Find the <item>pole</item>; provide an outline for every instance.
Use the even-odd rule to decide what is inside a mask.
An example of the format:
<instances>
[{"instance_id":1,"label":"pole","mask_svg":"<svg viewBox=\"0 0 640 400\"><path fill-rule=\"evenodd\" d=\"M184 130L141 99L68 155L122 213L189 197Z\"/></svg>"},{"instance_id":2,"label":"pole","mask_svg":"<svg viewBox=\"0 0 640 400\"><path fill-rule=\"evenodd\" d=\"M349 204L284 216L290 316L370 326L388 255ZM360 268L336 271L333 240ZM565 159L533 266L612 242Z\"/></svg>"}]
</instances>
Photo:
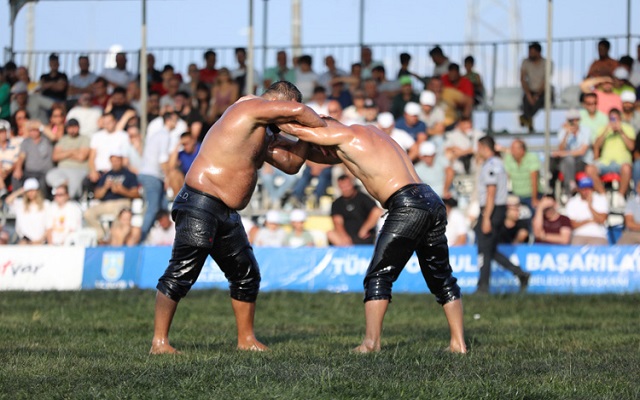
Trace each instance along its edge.
<instances>
[{"instance_id":1,"label":"pole","mask_svg":"<svg viewBox=\"0 0 640 400\"><path fill-rule=\"evenodd\" d=\"M552 8L552 0L548 0L547 31L547 52L545 74L545 140L544 145L545 153L544 170L543 189L544 193L548 192L549 183L550 159L550 127L551 105L551 82L552 50L552 19L553 15ZM573 177L568 177L565 179L570 179Z\"/></svg>"},{"instance_id":2,"label":"pole","mask_svg":"<svg viewBox=\"0 0 640 400\"><path fill-rule=\"evenodd\" d=\"M359 5L359 43L358 41L361 50L364 45L364 8L365 10L364 4L364 0L360 0Z\"/></svg>"},{"instance_id":3,"label":"pole","mask_svg":"<svg viewBox=\"0 0 640 400\"><path fill-rule=\"evenodd\" d=\"M141 48L139 68L140 80L140 130L143 146L144 146L147 130L148 120L147 111L148 83L147 56L146 17L146 4L147 0L142 0L142 15L141 38Z\"/></svg>"},{"instance_id":4,"label":"pole","mask_svg":"<svg viewBox=\"0 0 640 400\"><path fill-rule=\"evenodd\" d=\"M292 17L291 15L292 44L293 56L294 60L301 55L301 0L292 0Z\"/></svg>"},{"instance_id":5,"label":"pole","mask_svg":"<svg viewBox=\"0 0 640 400\"><path fill-rule=\"evenodd\" d=\"M627 54L631 55L631 0L627 0Z\"/></svg>"},{"instance_id":6,"label":"pole","mask_svg":"<svg viewBox=\"0 0 640 400\"><path fill-rule=\"evenodd\" d=\"M249 0L249 17L248 38L247 61L246 80L245 84L246 92L249 94L253 94L254 83L255 79L254 74L254 53L253 30L253 0Z\"/></svg>"},{"instance_id":7,"label":"pole","mask_svg":"<svg viewBox=\"0 0 640 400\"><path fill-rule=\"evenodd\" d=\"M267 67L267 37L268 31L267 27L268 23L268 0L264 0L263 3L264 7L263 8L263 40L262 69L263 77Z\"/></svg>"}]
</instances>

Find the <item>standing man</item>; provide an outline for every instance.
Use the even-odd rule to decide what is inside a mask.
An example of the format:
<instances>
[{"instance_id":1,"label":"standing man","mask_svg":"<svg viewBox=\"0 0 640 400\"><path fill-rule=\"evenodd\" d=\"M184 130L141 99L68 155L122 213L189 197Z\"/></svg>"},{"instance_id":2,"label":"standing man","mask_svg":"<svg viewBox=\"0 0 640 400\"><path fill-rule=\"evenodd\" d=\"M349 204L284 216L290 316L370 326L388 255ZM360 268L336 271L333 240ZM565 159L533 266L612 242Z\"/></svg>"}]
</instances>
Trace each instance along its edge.
<instances>
[{"instance_id":1,"label":"standing man","mask_svg":"<svg viewBox=\"0 0 640 400\"><path fill-rule=\"evenodd\" d=\"M478 155L483 161L477 184L479 201L481 210L476 227L476 232L478 244L478 263L480 267L480 274L477 291L479 293L488 293L489 289L491 270L491 261L494 260L519 278L521 292L527 289L530 274L510 262L508 258L497 250L500 227L504 222L506 214L507 190L507 175L504 164L497 154L494 139L488 135L479 140L478 147Z\"/></svg>"},{"instance_id":2,"label":"standing man","mask_svg":"<svg viewBox=\"0 0 640 400\"><path fill-rule=\"evenodd\" d=\"M544 104L545 80L545 68L546 62L545 58L541 56L542 49L540 43L534 42L529 45L529 56L522 62L521 69L521 84L524 92L522 108L523 113L520 117L520 125L528 127L530 133L534 131L533 122L533 118L538 110L542 108Z\"/></svg>"},{"instance_id":3,"label":"standing man","mask_svg":"<svg viewBox=\"0 0 640 400\"><path fill-rule=\"evenodd\" d=\"M364 340L354 351L366 353L380 351L383 320L391 298L392 286L412 255L416 250L423 276L430 290L442 306L448 322L451 336L448 350L457 353L466 353L463 329L463 311L460 290L449 263L449 255L446 235L446 209L442 201L428 185L421 183L406 152L388 135L371 126L356 125L346 126L332 119L326 119L327 127L314 129L288 124L283 127L284 131L292 134L302 140L322 146L325 153L320 154L313 149L307 154L317 162L344 163L345 167L359 179L372 197L380 202L389 211L386 220L378 235L373 258L368 268L364 281L366 330Z\"/></svg>"},{"instance_id":4,"label":"standing man","mask_svg":"<svg viewBox=\"0 0 640 400\"><path fill-rule=\"evenodd\" d=\"M197 279L207 257L212 256L229 281L231 301L236 319L238 338L237 348L243 350L265 350L266 346L257 340L254 333L255 303L259 289L260 277L259 268L237 210L246 207L255 188L259 169L265 161L288 172L293 158L299 158L298 168L306 151L306 143L293 144L279 140L275 142L271 130L266 130L269 124L296 121L306 126L318 127L325 124L312 110L301 104L301 93L289 82L274 83L261 97L249 96L243 97L228 109L207 134L195 159L185 178L185 185L173 202L172 215L176 225L176 237L169 265L158 283L155 310L154 335L150 352L154 354L177 352L169 343L169 331L179 300L185 296ZM282 143L288 150L273 146Z\"/></svg>"}]
</instances>

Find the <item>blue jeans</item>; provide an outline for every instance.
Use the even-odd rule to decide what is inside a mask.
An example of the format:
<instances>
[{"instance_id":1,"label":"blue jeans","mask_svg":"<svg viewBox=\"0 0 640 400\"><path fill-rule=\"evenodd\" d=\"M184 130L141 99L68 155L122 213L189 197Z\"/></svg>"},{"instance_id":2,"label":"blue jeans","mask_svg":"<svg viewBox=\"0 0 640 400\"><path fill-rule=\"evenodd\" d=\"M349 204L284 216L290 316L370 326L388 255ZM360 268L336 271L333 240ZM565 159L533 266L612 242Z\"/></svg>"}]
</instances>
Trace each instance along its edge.
<instances>
[{"instance_id":1,"label":"blue jeans","mask_svg":"<svg viewBox=\"0 0 640 400\"><path fill-rule=\"evenodd\" d=\"M332 179L332 168L330 167L323 170L318 177L318 182L314 191L314 194L317 199L326 194L327 188L331 185ZM313 177L311 173L311 168L308 167L304 169L303 174L295 185L293 192L294 197L300 201L304 200L305 194L304 196L305 189L310 183Z\"/></svg>"},{"instance_id":2,"label":"blue jeans","mask_svg":"<svg viewBox=\"0 0 640 400\"><path fill-rule=\"evenodd\" d=\"M635 190L640 182L640 159L635 161L634 160L632 167L632 176L634 183L633 188L635 193L637 191Z\"/></svg>"},{"instance_id":3,"label":"blue jeans","mask_svg":"<svg viewBox=\"0 0 640 400\"><path fill-rule=\"evenodd\" d=\"M165 196L164 183L161 179L151 175L139 174L138 179L143 188L143 196L145 203L145 210L141 232L142 236L141 240L145 239L148 233L153 226L155 222L157 214L161 209L166 209L168 206L167 201Z\"/></svg>"},{"instance_id":4,"label":"blue jeans","mask_svg":"<svg viewBox=\"0 0 640 400\"><path fill-rule=\"evenodd\" d=\"M272 169L272 173L266 173L260 170L260 176L262 184L272 202L279 202L289 190L296 184L297 178L295 175L289 175L274 167ZM277 186L275 182L278 177L282 177L284 181L281 185Z\"/></svg>"}]
</instances>

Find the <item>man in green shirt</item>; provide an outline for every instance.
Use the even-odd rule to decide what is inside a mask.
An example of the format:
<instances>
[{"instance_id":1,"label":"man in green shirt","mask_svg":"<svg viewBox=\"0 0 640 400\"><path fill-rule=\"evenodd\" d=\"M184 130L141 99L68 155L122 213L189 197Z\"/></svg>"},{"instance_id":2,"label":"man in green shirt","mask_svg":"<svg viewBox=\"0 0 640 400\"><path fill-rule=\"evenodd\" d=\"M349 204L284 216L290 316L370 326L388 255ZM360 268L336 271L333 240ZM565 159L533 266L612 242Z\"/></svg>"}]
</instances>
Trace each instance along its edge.
<instances>
[{"instance_id":1,"label":"man in green shirt","mask_svg":"<svg viewBox=\"0 0 640 400\"><path fill-rule=\"evenodd\" d=\"M511 182L511 189L512 193L520 198L521 203L526 205L533 211L537 206L541 189L539 180L540 172L540 161L537 155L528 151L525 142L519 139L515 139L510 146L510 154L505 155L504 165Z\"/></svg>"}]
</instances>

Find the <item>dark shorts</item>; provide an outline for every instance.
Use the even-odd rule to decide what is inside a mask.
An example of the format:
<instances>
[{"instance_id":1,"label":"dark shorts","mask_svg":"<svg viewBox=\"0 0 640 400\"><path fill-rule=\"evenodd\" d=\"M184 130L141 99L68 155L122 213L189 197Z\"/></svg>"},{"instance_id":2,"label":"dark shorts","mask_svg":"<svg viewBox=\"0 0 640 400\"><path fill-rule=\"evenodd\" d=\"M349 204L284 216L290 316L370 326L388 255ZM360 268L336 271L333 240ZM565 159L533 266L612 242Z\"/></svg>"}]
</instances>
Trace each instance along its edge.
<instances>
[{"instance_id":1,"label":"dark shorts","mask_svg":"<svg viewBox=\"0 0 640 400\"><path fill-rule=\"evenodd\" d=\"M374 300L391 299L391 288L415 250L417 254L422 274L432 294L434 294L438 303L443 304L461 298L461 292L456 279L452 274L445 231L447 222L446 209L440 197L426 184L411 184L400 189L389 198L385 204L388 214L375 245L374 255L366 274L364 282L365 292L365 301Z\"/></svg>"},{"instance_id":2,"label":"dark shorts","mask_svg":"<svg viewBox=\"0 0 640 400\"><path fill-rule=\"evenodd\" d=\"M184 297L196 281L208 256L212 257L224 273L229 283L231 297L239 301L254 302L258 294L260 281L260 271L239 215L236 211L227 207L220 199L189 187L185 185L175 198L172 210L172 216L176 226L176 233L169 265L159 281L157 289L171 299L177 301Z\"/></svg>"}]
</instances>

